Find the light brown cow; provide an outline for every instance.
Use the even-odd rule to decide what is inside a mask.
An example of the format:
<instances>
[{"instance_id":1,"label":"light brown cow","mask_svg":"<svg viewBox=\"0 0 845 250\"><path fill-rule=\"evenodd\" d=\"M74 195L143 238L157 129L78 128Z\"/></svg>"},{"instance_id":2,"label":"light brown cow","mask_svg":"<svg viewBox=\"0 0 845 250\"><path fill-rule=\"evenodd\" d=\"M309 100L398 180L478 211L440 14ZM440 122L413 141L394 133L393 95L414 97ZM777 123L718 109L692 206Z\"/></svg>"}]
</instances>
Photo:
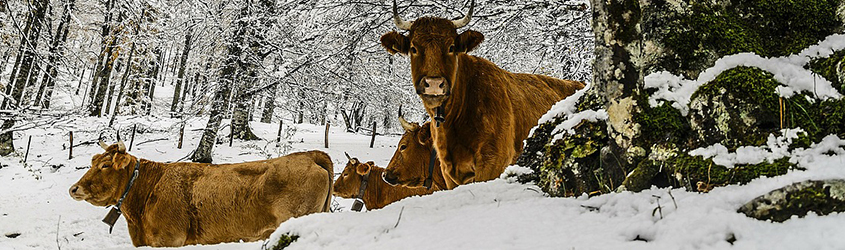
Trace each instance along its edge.
<instances>
[{"instance_id":1,"label":"light brown cow","mask_svg":"<svg viewBox=\"0 0 845 250\"><path fill-rule=\"evenodd\" d=\"M430 121L420 125L416 123L410 123L400 116L399 121L405 131L396 150L383 174L383 178L388 184L409 187L422 187L425 181L429 176L430 155L432 148ZM441 170L439 161L435 159L431 175L432 181L432 188L442 189L446 189L446 183Z\"/></svg>"},{"instance_id":2,"label":"light brown cow","mask_svg":"<svg viewBox=\"0 0 845 250\"><path fill-rule=\"evenodd\" d=\"M555 103L584 87L583 83L540 75L511 73L482 58L466 54L478 46L485 37L480 33L471 29L458 34L456 30L468 24L473 10L474 0L466 17L454 21L436 17L423 17L413 21L405 21L400 17L394 0L394 22L398 28L409 31L407 36L394 31L381 36L382 46L390 53L398 53L410 57L412 82L429 115L444 122L432 128L432 135L448 188L471 182L491 180L499 176L506 166L514 162L522 150L523 142L532 127L537 126L537 120Z\"/></svg>"},{"instance_id":3,"label":"light brown cow","mask_svg":"<svg viewBox=\"0 0 845 250\"><path fill-rule=\"evenodd\" d=\"M355 158L351 158L340 176L334 185L334 195L345 198L357 198L364 177L367 176L367 184L362 199L366 208L370 210L379 209L401 199L412 196L416 196L430 194L439 189L435 188L430 189L422 188L411 188L388 185L381 177L385 169L375 166L373 161L362 163Z\"/></svg>"},{"instance_id":4,"label":"light brown cow","mask_svg":"<svg viewBox=\"0 0 845 250\"><path fill-rule=\"evenodd\" d=\"M116 205L123 194L137 165L138 173L119 208L125 216L132 242L136 246L172 247L196 244L209 244L240 241L254 241L268 238L279 224L291 218L329 210L333 171L332 161L326 153L318 151L302 152L267 160L233 164L177 163L159 163L138 158L127 153L122 142L109 146L100 142L106 152L92 156L91 169L68 191L74 200L84 200L96 206Z\"/></svg>"}]
</instances>

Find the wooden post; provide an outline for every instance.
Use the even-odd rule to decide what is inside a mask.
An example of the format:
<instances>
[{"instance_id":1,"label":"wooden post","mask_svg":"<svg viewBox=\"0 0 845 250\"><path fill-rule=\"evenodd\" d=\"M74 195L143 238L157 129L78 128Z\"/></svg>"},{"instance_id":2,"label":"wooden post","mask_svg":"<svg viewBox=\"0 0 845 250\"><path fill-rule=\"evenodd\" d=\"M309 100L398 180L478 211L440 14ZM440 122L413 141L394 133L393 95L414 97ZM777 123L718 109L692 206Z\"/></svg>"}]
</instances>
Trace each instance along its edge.
<instances>
[{"instance_id":1,"label":"wooden post","mask_svg":"<svg viewBox=\"0 0 845 250\"><path fill-rule=\"evenodd\" d=\"M69 149L69 160L72 159L73 141L73 133L71 130L69 133L69 142L70 140Z\"/></svg>"},{"instance_id":2,"label":"wooden post","mask_svg":"<svg viewBox=\"0 0 845 250\"><path fill-rule=\"evenodd\" d=\"M229 140L230 138L229 147L232 147L234 138L234 133L230 125L230 135Z\"/></svg>"},{"instance_id":3,"label":"wooden post","mask_svg":"<svg viewBox=\"0 0 845 250\"><path fill-rule=\"evenodd\" d=\"M329 136L330 122L326 122L325 138L324 143L325 148L329 148Z\"/></svg>"},{"instance_id":4,"label":"wooden post","mask_svg":"<svg viewBox=\"0 0 845 250\"><path fill-rule=\"evenodd\" d=\"M374 121L373 120L372 133L370 144L369 147L372 148L373 148L374 144L374 142L376 134L376 122Z\"/></svg>"},{"instance_id":5,"label":"wooden post","mask_svg":"<svg viewBox=\"0 0 845 250\"><path fill-rule=\"evenodd\" d=\"M134 141L136 130L137 125L136 123L133 127L130 140L129 151L131 151L134 143Z\"/></svg>"},{"instance_id":6,"label":"wooden post","mask_svg":"<svg viewBox=\"0 0 845 250\"><path fill-rule=\"evenodd\" d=\"M177 149L181 149L182 148L184 132L185 127L185 123L184 122L181 126L179 136L177 147Z\"/></svg>"},{"instance_id":7,"label":"wooden post","mask_svg":"<svg viewBox=\"0 0 845 250\"><path fill-rule=\"evenodd\" d=\"M32 136L31 135L28 137L28 141L25 155L24 162L25 164L27 161L30 148L31 140Z\"/></svg>"},{"instance_id":8,"label":"wooden post","mask_svg":"<svg viewBox=\"0 0 845 250\"><path fill-rule=\"evenodd\" d=\"M278 132L277 139L277 143L280 143L282 131L283 125L283 119L280 119L280 122Z\"/></svg>"}]
</instances>

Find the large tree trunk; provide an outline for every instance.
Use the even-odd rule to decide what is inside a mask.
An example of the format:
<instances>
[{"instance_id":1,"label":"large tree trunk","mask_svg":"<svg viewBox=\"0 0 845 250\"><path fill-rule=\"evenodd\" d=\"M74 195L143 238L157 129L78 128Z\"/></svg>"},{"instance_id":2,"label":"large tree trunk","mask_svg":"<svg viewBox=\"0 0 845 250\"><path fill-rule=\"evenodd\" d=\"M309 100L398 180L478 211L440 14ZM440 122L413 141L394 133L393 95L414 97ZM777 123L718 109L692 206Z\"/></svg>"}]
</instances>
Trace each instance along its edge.
<instances>
[{"instance_id":1,"label":"large tree trunk","mask_svg":"<svg viewBox=\"0 0 845 250\"><path fill-rule=\"evenodd\" d=\"M177 114L177 108L181 102L180 95L182 91L182 86L185 81L185 71L190 50L191 46L192 32L189 28L185 37L184 48L182 52L176 83L174 87L174 93L171 105L170 111L172 117Z\"/></svg>"},{"instance_id":2,"label":"large tree trunk","mask_svg":"<svg viewBox=\"0 0 845 250\"><path fill-rule=\"evenodd\" d=\"M55 80L58 75L57 65L59 58L63 57L63 47L68 35L71 13L74 7L75 0L68 0L64 7L62 17L51 45L50 52L49 61L43 82L45 87L41 89L37 95L36 104L41 103L43 108L48 109L50 105L51 98L55 83Z\"/></svg>"},{"instance_id":3,"label":"large tree trunk","mask_svg":"<svg viewBox=\"0 0 845 250\"><path fill-rule=\"evenodd\" d=\"M26 26L23 32L20 46L22 46L21 50L23 54L20 65L20 69L27 69L32 68L36 55L36 48L41 27L44 21L46 10L49 4L49 0L32 1L33 8ZM11 131L7 131L13 127L15 123L15 118L7 118L0 127L0 131L6 131L0 134L0 156L4 156L8 155L14 151L13 139L13 135ZM11 94L11 100L4 102L4 106L20 103L25 85L28 77L28 70L19 70L13 87L10 82Z\"/></svg>"},{"instance_id":4,"label":"large tree trunk","mask_svg":"<svg viewBox=\"0 0 845 250\"><path fill-rule=\"evenodd\" d=\"M231 124L232 133L234 133L234 138L245 140L255 140L260 139L251 130L249 126L249 112L253 102L252 99L252 95L244 96L243 93L252 87L252 83L256 78L256 67L251 65L247 69L248 73L245 80L241 83L235 96L240 96L240 98L234 98L235 106L233 112Z\"/></svg>"}]
</instances>

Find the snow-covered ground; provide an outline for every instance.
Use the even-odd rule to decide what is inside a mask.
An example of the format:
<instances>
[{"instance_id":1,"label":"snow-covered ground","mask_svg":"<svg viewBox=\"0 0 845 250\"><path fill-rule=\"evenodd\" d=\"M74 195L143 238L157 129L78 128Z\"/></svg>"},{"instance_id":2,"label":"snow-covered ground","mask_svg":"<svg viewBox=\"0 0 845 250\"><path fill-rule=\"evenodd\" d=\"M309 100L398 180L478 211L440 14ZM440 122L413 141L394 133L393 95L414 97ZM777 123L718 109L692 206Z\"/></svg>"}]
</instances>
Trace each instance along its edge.
<instances>
[{"instance_id":1,"label":"snow-covered ground","mask_svg":"<svg viewBox=\"0 0 845 250\"><path fill-rule=\"evenodd\" d=\"M109 210L71 199L67 191L85 172L92 156L103 151L96 143L75 147L72 160L68 160L68 131L74 131L74 144L96 139L99 133L98 129L106 127L108 120L104 118L80 118L46 129L32 129L17 133L15 143L18 153L0 160L0 249L57 249L57 245L64 249L132 248L132 244L123 217L117 223L112 234L108 234L108 226L101 221ZM329 137L330 148L324 149L324 126L302 124L296 126L296 133L288 139L292 147L287 153L316 149L328 152L335 163L335 172L340 173L346 162L344 151L358 158L375 161L379 166L386 166L395 149L398 136L377 136L374 148L369 149L370 135L346 133L340 126L333 126ZM136 135L135 142L130 154L151 160L165 162L178 160L190 154L198 142L206 119L192 120L187 125L183 148L176 149L178 134L177 119L142 117L134 118L118 117L116 127L121 127L123 140L128 144L132 124L138 124L139 131L146 131ZM240 162L278 156L283 151L275 146L275 140L279 125L251 122L254 132L267 140L248 142L236 141L231 148L227 142L214 147L215 163ZM212 248L234 249L259 249L260 243L245 244L229 244ZM32 136L32 144L26 165L22 163L28 136ZM347 210L353 200L337 198L338 205ZM6 235L20 234L12 239Z\"/></svg>"},{"instance_id":2,"label":"snow-covered ground","mask_svg":"<svg viewBox=\"0 0 845 250\"><path fill-rule=\"evenodd\" d=\"M807 171L793 171L784 176L758 179L746 185L715 188L711 193L688 192L681 189L653 189L638 193L614 193L591 198L546 198L535 185L515 183L507 178L469 185L423 197L405 199L379 210L358 213L347 210L352 200L336 199L342 211L330 214L317 214L291 220L282 224L274 237L288 232L301 236L289 249L842 249L845 244L845 214L794 218L782 224L753 220L735 211L744 203L767 192L794 182L811 179L845 178L845 139L831 138L815 150L802 151L799 163ZM0 249L94 249L132 249L124 220L120 218L112 235L101 221L108 210L70 199L66 190L88 169L76 169L90 165L90 156L103 150L94 144L74 148L74 158L67 161L67 131L76 131L75 143L94 139L99 134L93 129L105 127L106 119L80 118L46 129L33 129L20 133L16 144L21 150L26 144L26 138L32 134L32 148L26 165L21 163L23 154L0 159L4 167L0 171ZM386 166L398 140L397 136L378 136L373 149L368 148L369 135L347 133L336 127L331 130L329 150L323 148L323 126L297 125L297 132L290 138L292 151L316 149L327 151L334 159L336 172L340 172L346 160L342 152ZM132 154L155 161L172 161L185 157L196 145L204 120L189 121L183 149L176 149L175 118L118 118L125 134L131 124L139 124L146 132L136 136ZM275 149L275 143L267 141L237 142L230 148L226 143L215 146L215 162L236 162L260 159L282 153ZM205 246L190 246L183 249L262 249L263 241ZM264 139L275 139L278 124L252 122L255 132ZM21 234L13 239L6 235Z\"/></svg>"}]
</instances>

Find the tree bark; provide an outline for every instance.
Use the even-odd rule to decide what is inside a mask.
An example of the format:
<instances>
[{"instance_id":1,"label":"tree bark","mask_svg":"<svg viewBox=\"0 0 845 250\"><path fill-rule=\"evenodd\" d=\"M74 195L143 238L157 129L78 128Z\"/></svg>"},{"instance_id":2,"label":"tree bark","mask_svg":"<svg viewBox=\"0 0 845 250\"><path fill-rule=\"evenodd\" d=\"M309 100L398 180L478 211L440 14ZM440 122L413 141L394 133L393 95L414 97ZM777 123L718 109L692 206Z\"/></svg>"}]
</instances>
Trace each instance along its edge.
<instances>
[{"instance_id":1,"label":"tree bark","mask_svg":"<svg viewBox=\"0 0 845 250\"><path fill-rule=\"evenodd\" d=\"M36 101L36 104L41 103L43 108L47 109L50 107L50 103L55 83L55 80L58 74L57 67L58 59L63 57L63 47L68 35L69 31L68 27L70 23L71 12L74 8L75 0L68 0L64 7L62 16L51 46L50 51L49 63L45 75L43 91L39 91Z\"/></svg>"},{"instance_id":2,"label":"tree bark","mask_svg":"<svg viewBox=\"0 0 845 250\"><path fill-rule=\"evenodd\" d=\"M171 113L172 118L178 110L177 109L181 100L180 95L182 91L182 86L185 81L185 71L191 47L192 32L189 28L185 37L184 48L182 52L176 83L174 87L174 94L171 105L170 111Z\"/></svg>"},{"instance_id":3,"label":"tree bark","mask_svg":"<svg viewBox=\"0 0 845 250\"><path fill-rule=\"evenodd\" d=\"M111 74L115 60L119 57L119 50L116 50L118 38L118 33L113 26L109 28L103 28L109 30L108 36L103 38L104 39L106 48L104 52L104 60L96 78L99 78L96 88L96 92L89 108L89 116L101 116L105 97L107 93L107 89L110 83ZM125 15L121 13L118 17L117 23L121 23ZM107 23L106 26L112 26L112 23Z\"/></svg>"},{"instance_id":4,"label":"tree bark","mask_svg":"<svg viewBox=\"0 0 845 250\"><path fill-rule=\"evenodd\" d=\"M119 114L120 105L120 101L123 97L125 88L132 65L133 58L135 51L136 46L134 41L131 46L130 53L126 62L124 73L121 80L118 92L118 96L115 99L115 103L113 112L111 118L109 122L109 127L112 126L116 116ZM136 36L138 32L136 28Z\"/></svg>"},{"instance_id":5,"label":"tree bark","mask_svg":"<svg viewBox=\"0 0 845 250\"><path fill-rule=\"evenodd\" d=\"M36 56L36 49L41 26L44 20L46 10L49 4L49 0L32 1L33 8L26 26L23 32L20 46L23 54L20 65L20 69L27 68L31 68ZM29 72L24 72L24 70L19 70L14 86L10 83L12 100L4 101L4 106L14 103L20 103L27 77ZM11 130L0 134L0 156L5 156L14 152L13 137ZM15 122L15 118L7 118L0 127L0 131L4 131L14 127Z\"/></svg>"}]
</instances>

